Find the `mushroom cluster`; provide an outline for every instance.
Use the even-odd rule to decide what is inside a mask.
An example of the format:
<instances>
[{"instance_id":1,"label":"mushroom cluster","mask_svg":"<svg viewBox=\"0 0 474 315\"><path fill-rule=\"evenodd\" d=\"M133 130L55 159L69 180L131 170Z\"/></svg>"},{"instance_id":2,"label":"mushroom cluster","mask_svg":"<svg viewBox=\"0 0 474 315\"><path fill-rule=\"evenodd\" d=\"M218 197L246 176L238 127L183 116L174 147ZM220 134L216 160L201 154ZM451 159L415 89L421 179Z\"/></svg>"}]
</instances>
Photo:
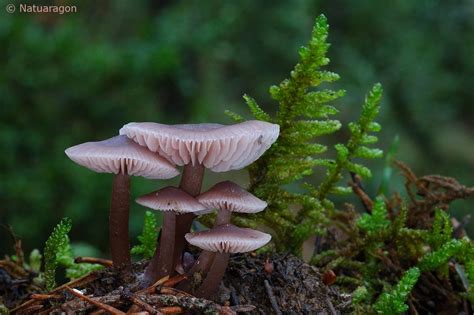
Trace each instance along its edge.
<instances>
[{"instance_id":1,"label":"mushroom cluster","mask_svg":"<svg viewBox=\"0 0 474 315\"><path fill-rule=\"evenodd\" d=\"M204 172L206 168L214 172L222 172L244 168L259 158L277 139L279 132L279 125L258 121L247 121L236 125L198 124L168 125L146 122L125 124L120 130L120 135L104 141L84 143L67 149L66 153L73 161L94 171L115 174L113 183L109 222L109 235L110 249L114 268L129 271L131 263L128 235L128 227L130 200L130 175L139 176L152 179L165 179L176 177L179 173L175 166L182 166L183 170L179 187L167 187L138 198L137 203L151 209L163 211L163 222L156 251L148 265L141 281L143 287L150 285L160 278L177 272L175 267L180 266L186 241L204 250L187 273L200 273L204 279L199 286L184 282L182 287L202 297L208 297L215 291L225 271L230 253L247 252L257 249L270 241L270 235L255 230L240 228L231 224L231 212L255 213L265 209L266 203L230 181L219 183L200 195ZM196 216L210 212L218 209L216 222L212 229L190 233L191 225Z\"/></svg>"}]
</instances>

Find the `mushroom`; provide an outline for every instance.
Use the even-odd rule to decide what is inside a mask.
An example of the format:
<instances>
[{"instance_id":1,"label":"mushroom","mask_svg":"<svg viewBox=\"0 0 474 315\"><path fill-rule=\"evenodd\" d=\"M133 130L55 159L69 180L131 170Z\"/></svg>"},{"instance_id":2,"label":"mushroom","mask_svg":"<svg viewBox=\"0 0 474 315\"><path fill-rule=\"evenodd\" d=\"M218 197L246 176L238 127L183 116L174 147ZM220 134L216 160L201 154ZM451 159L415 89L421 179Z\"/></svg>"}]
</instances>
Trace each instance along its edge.
<instances>
[{"instance_id":1,"label":"mushroom","mask_svg":"<svg viewBox=\"0 0 474 315\"><path fill-rule=\"evenodd\" d=\"M163 221L159 246L156 252L145 271L144 278L141 285L145 287L153 283L155 280L170 274L174 270L173 266L174 260L173 258L174 252L175 222L177 215L163 215ZM136 199L137 203L151 209L161 211L172 212L179 215L182 214L200 212L207 209L193 197L179 188L173 187L166 187L162 189L140 197Z\"/></svg>"},{"instance_id":2,"label":"mushroom","mask_svg":"<svg viewBox=\"0 0 474 315\"><path fill-rule=\"evenodd\" d=\"M226 181L216 184L207 191L203 193L196 198L203 205L210 209L219 209L214 227L229 224L231 221L231 216L232 212L247 213L256 213L262 211L267 207L267 203L248 192L240 186L230 181ZM215 256L213 251L204 250L200 255L193 267L187 272L190 274L197 272L204 274L208 273L211 263ZM181 285L181 289L186 290L190 288L190 282L185 282ZM210 272L214 273L214 269Z\"/></svg>"},{"instance_id":3,"label":"mushroom","mask_svg":"<svg viewBox=\"0 0 474 315\"><path fill-rule=\"evenodd\" d=\"M197 197L198 201L210 209L219 209L215 225L220 225L230 223L231 212L248 213L256 213L262 211L267 207L267 203L248 192L240 186L230 181L226 181L216 184L207 191Z\"/></svg>"},{"instance_id":4,"label":"mushroom","mask_svg":"<svg viewBox=\"0 0 474 315\"><path fill-rule=\"evenodd\" d=\"M74 146L65 150L66 155L72 160L78 164L99 173L110 173L115 174L112 187L112 194L109 218L109 235L110 249L114 267L119 268L125 266L130 266L131 261L130 256L130 248L128 231L130 200L129 201L130 185L130 176L141 176L150 179L167 179L177 176L179 173L175 167L169 162L153 153L124 136L117 136L103 141L95 142L89 142Z\"/></svg>"},{"instance_id":5,"label":"mushroom","mask_svg":"<svg viewBox=\"0 0 474 315\"><path fill-rule=\"evenodd\" d=\"M267 244L271 239L270 235L262 232L247 228L240 228L230 224L225 224L214 227L210 230L186 234L184 238L191 244L207 251L216 253L214 260L209 260L204 263L209 264L202 269L209 269L207 276L196 291L196 296L206 298L210 298L217 288L224 275L228 262L231 253L243 253L253 251Z\"/></svg>"},{"instance_id":6,"label":"mushroom","mask_svg":"<svg viewBox=\"0 0 474 315\"><path fill-rule=\"evenodd\" d=\"M205 167L215 172L222 172L244 168L259 158L277 139L279 132L279 125L254 120L232 125L208 124L191 124L169 125L147 122L134 122L127 124L120 130L120 134L125 135L141 145L146 146L150 150L157 153L172 163L184 167L183 173L179 187L193 197L200 193ZM195 214L183 214L176 219L175 248L175 264L180 257L185 245L184 235L189 231ZM175 215L171 213L166 215Z\"/></svg>"}]
</instances>

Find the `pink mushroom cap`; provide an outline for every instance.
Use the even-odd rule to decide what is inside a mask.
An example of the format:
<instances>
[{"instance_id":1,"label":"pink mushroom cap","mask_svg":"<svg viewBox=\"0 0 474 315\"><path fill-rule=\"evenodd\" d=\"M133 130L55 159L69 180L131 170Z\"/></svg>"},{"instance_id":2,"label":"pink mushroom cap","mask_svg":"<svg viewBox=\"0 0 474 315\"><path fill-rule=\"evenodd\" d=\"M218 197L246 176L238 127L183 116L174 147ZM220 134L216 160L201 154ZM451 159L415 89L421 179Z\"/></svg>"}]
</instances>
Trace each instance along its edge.
<instances>
[{"instance_id":1,"label":"pink mushroom cap","mask_svg":"<svg viewBox=\"0 0 474 315\"><path fill-rule=\"evenodd\" d=\"M279 134L279 126L266 122L254 120L232 125L208 124L192 124L170 125L148 122L134 122L127 124L120 130L120 134L125 135L141 145L147 147L174 164L182 166L189 164L195 165L202 164L213 171L218 172L241 169L258 159L277 139Z\"/></svg>"},{"instance_id":2,"label":"pink mushroom cap","mask_svg":"<svg viewBox=\"0 0 474 315\"><path fill-rule=\"evenodd\" d=\"M140 197L136 199L136 202L141 205L154 210L165 211L173 211L177 213L193 213L200 212L207 209L207 208L196 200L196 199L180 189L175 187L167 187Z\"/></svg>"},{"instance_id":3,"label":"pink mushroom cap","mask_svg":"<svg viewBox=\"0 0 474 315\"><path fill-rule=\"evenodd\" d=\"M179 174L178 170L169 162L156 154L141 146L124 136L116 136L106 140L95 142L88 142L71 147L65 150L66 155L76 163L96 172L103 173L124 174L144 177L150 179L166 179L175 177Z\"/></svg>"},{"instance_id":4,"label":"pink mushroom cap","mask_svg":"<svg viewBox=\"0 0 474 315\"><path fill-rule=\"evenodd\" d=\"M223 224L209 230L186 234L185 237L188 242L193 245L207 251L225 253L241 253L253 251L267 244L271 239L271 235L255 230L247 228L240 228L230 224Z\"/></svg>"},{"instance_id":5,"label":"pink mushroom cap","mask_svg":"<svg viewBox=\"0 0 474 315\"><path fill-rule=\"evenodd\" d=\"M225 209L233 212L246 213L256 213L264 210L267 206L266 202L256 197L238 185L230 181L226 181L216 184L207 191L196 197L198 201L210 209Z\"/></svg>"}]
</instances>

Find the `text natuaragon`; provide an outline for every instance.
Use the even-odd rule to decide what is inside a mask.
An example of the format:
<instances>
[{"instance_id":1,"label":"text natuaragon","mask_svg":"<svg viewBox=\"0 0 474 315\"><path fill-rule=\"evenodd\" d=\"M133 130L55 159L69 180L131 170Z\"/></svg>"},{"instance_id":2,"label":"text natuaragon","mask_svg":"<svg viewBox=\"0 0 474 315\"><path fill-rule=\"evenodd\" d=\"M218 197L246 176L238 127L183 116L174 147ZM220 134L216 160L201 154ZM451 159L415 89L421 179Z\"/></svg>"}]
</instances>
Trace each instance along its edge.
<instances>
[{"instance_id":1,"label":"text natuaragon","mask_svg":"<svg viewBox=\"0 0 474 315\"><path fill-rule=\"evenodd\" d=\"M77 11L77 7L75 6L67 6L45 5L34 5L20 4L20 13L55 13L59 14L70 13L76 13Z\"/></svg>"}]
</instances>

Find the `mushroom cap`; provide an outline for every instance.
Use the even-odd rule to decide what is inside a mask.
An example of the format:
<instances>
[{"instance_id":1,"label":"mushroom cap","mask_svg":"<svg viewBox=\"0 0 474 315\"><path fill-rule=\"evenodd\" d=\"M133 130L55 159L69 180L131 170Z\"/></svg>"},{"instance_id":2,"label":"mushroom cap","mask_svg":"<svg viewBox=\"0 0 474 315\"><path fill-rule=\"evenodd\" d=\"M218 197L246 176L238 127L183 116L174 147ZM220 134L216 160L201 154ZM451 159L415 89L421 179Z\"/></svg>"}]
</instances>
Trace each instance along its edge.
<instances>
[{"instance_id":1,"label":"mushroom cap","mask_svg":"<svg viewBox=\"0 0 474 315\"><path fill-rule=\"evenodd\" d=\"M217 184L212 187L207 191L203 193L196 198L200 203L211 209L226 209L233 212L248 213L256 213L264 210L267 206L266 202L256 197L238 185L230 181L225 181Z\"/></svg>"},{"instance_id":2,"label":"mushroom cap","mask_svg":"<svg viewBox=\"0 0 474 315\"><path fill-rule=\"evenodd\" d=\"M120 129L120 133L127 136L141 145L146 146L152 151L158 153L169 161L179 166L190 164L194 165L201 164L215 172L221 172L243 168L255 161L275 142L279 134L279 125L261 121L254 120L232 125L208 124L192 124L170 125L148 122L131 122Z\"/></svg>"},{"instance_id":3,"label":"mushroom cap","mask_svg":"<svg viewBox=\"0 0 474 315\"><path fill-rule=\"evenodd\" d=\"M110 173L117 174L121 173L129 175L140 176L150 179L168 179L176 176L180 173L171 163L154 153L134 142L125 136L119 135L106 140L95 142L88 142L71 147L65 150L66 155L72 160L78 164L99 173Z\"/></svg>"},{"instance_id":4,"label":"mushroom cap","mask_svg":"<svg viewBox=\"0 0 474 315\"><path fill-rule=\"evenodd\" d=\"M140 197L136 199L137 203L146 207L154 210L165 211L173 211L179 213L191 213L200 212L207 209L207 208L196 200L196 199L180 189L175 187L167 187Z\"/></svg>"},{"instance_id":5,"label":"mushroom cap","mask_svg":"<svg viewBox=\"0 0 474 315\"><path fill-rule=\"evenodd\" d=\"M223 224L209 230L186 234L185 237L189 243L202 249L213 252L236 253L241 253L253 251L267 244L271 239L271 235L255 230L247 228L240 228L230 224Z\"/></svg>"}]
</instances>

